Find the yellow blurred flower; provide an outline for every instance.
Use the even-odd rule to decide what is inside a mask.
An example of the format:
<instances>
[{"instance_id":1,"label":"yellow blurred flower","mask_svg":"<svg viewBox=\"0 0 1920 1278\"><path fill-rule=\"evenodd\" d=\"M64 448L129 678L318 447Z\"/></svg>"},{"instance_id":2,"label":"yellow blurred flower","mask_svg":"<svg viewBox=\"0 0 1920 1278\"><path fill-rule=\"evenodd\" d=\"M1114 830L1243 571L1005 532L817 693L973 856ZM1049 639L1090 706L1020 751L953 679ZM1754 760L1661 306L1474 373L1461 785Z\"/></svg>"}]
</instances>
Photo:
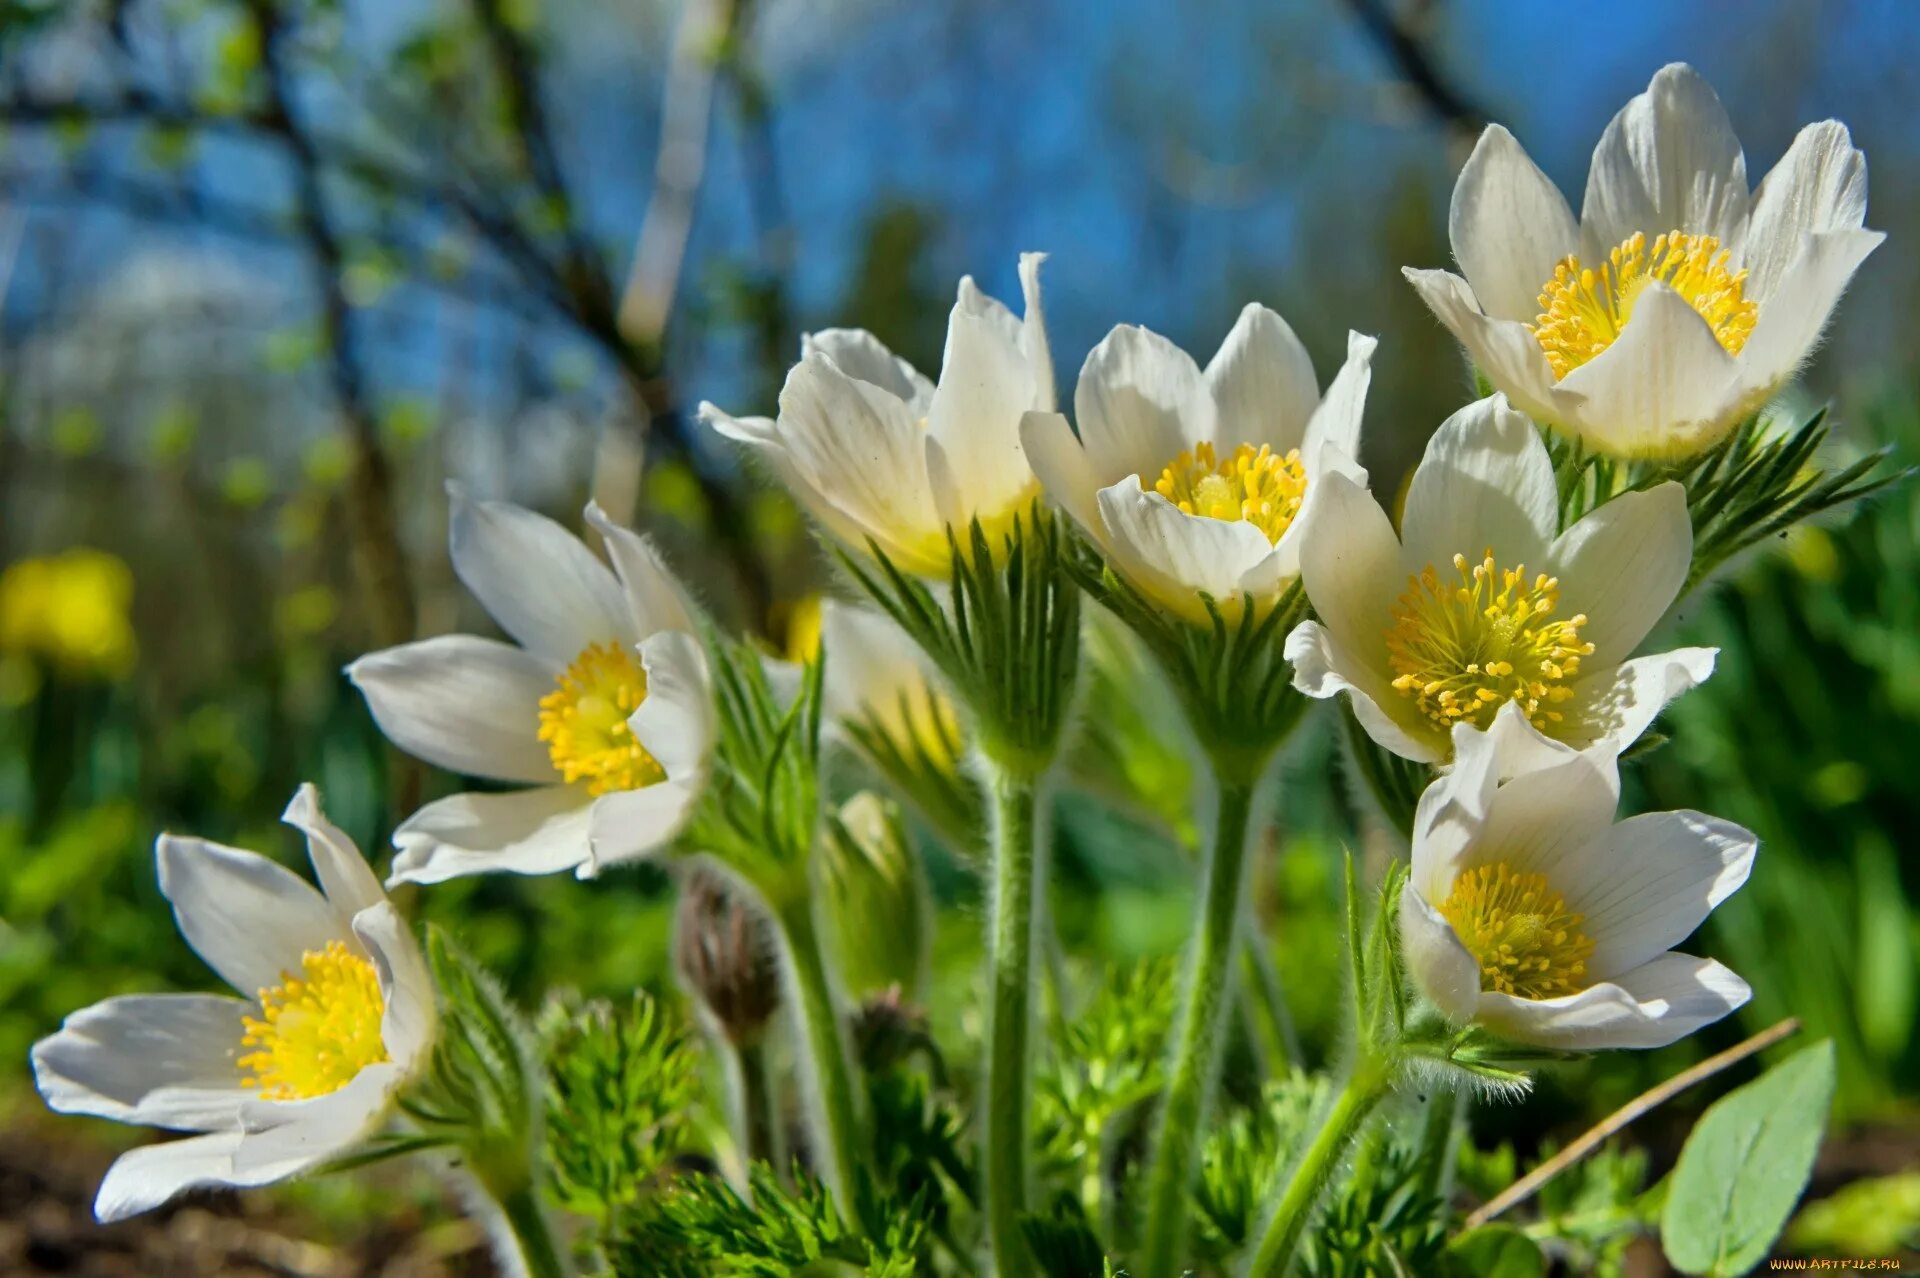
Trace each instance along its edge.
<instances>
[{"instance_id":1,"label":"yellow blurred flower","mask_svg":"<svg viewBox=\"0 0 1920 1278\"><path fill-rule=\"evenodd\" d=\"M49 556L19 560L0 573L0 650L10 654L36 656L69 673L118 677L133 666L138 651L130 615L133 591L133 575L123 560L103 551L78 546Z\"/></svg>"}]
</instances>

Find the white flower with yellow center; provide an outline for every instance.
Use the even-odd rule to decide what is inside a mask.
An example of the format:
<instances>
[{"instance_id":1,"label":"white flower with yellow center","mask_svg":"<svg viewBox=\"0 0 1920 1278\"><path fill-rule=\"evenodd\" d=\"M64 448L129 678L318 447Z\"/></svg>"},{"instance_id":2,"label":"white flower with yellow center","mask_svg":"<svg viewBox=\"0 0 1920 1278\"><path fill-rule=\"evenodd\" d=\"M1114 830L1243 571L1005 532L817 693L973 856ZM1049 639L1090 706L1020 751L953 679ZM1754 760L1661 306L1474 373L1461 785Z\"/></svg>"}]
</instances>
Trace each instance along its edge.
<instances>
[{"instance_id":1,"label":"white flower with yellow center","mask_svg":"<svg viewBox=\"0 0 1920 1278\"><path fill-rule=\"evenodd\" d=\"M1031 414L1022 430L1026 451L1051 500L1067 511L1129 583L1186 619L1207 621L1202 591L1233 616L1249 595L1258 609L1273 602L1298 573L1300 541L1313 517L1315 489L1323 475L1338 472L1366 482L1355 461L1375 339L1350 334L1346 362L1322 398L1308 354L1283 318L1263 306L1248 305L1204 372L1187 353L1157 334L1133 326L1119 326L1087 357L1074 394L1079 437L1059 413Z\"/></svg>"},{"instance_id":2,"label":"white flower with yellow center","mask_svg":"<svg viewBox=\"0 0 1920 1278\"><path fill-rule=\"evenodd\" d=\"M1365 490L1340 473L1322 480L1321 510L1301 545L1302 578L1318 620L1300 624L1285 643L1298 690L1321 699L1345 692L1360 723L1377 744L1407 759L1446 763L1457 723L1484 730L1504 704L1514 703L1541 734L1579 749L1603 742L1618 750L1635 741L1667 702L1711 674L1715 650L1692 648L1628 659L1675 600L1691 566L1692 534L1683 489L1673 482L1615 497L1557 536L1558 496L1553 467L1533 425L1497 395L1464 407L1437 430L1411 480L1398 538L1387 515Z\"/></svg>"},{"instance_id":3,"label":"white flower with yellow center","mask_svg":"<svg viewBox=\"0 0 1920 1278\"><path fill-rule=\"evenodd\" d=\"M751 448L821 525L848 547L864 553L870 538L901 570L944 579L949 571L948 527L964 540L970 523L977 518L995 547L1040 491L1022 450L1019 424L1025 411L1054 408L1054 382L1037 277L1044 254L1025 254L1019 269L1025 297L1024 321L964 277L950 319L938 386L864 330L834 329L809 335L780 395L778 418L737 418L703 402L700 417L723 435Z\"/></svg>"},{"instance_id":4,"label":"white flower with yellow center","mask_svg":"<svg viewBox=\"0 0 1920 1278\"><path fill-rule=\"evenodd\" d=\"M1423 793L1415 816L1410 874L1400 901L1400 927L1407 967L1418 988L1452 1021L1478 1024L1511 1041L1563 1050L1661 1047L1726 1016L1748 1001L1749 986L1720 963L1672 951L1747 879L1756 849L1756 837L1737 825L1692 811L1650 813L1614 823L1619 779L1612 750L1553 750L1527 726L1517 707L1508 705L1488 732L1456 727L1456 766Z\"/></svg>"},{"instance_id":5,"label":"white flower with yellow center","mask_svg":"<svg viewBox=\"0 0 1920 1278\"><path fill-rule=\"evenodd\" d=\"M1580 437L1601 453L1635 458L1685 457L1710 445L1796 375L1857 268L1885 236L1863 228L1867 197L1866 164L1844 125L1830 120L1803 128L1781 161L1750 194L1743 152L1720 100L1690 66L1669 65L1612 120L1595 149L1580 218L1505 128L1486 129L1455 186L1448 226L1453 252L1462 274L1408 268L1404 273L1487 378L1525 412Z\"/></svg>"},{"instance_id":6,"label":"white flower with yellow center","mask_svg":"<svg viewBox=\"0 0 1920 1278\"><path fill-rule=\"evenodd\" d=\"M112 998L69 1016L59 1032L36 1044L31 1055L38 1088L52 1109L199 1134L132 1150L113 1163L99 1190L94 1210L103 1223L149 1210L196 1186L260 1186L300 1174L349 1151L380 1128L395 1092L425 1060L436 1026L435 998L419 947L354 844L322 815L313 786L303 786L282 819L304 833L319 889L264 856L191 838L162 835L156 848L160 886L188 943L241 997L204 994L129 995Z\"/></svg>"},{"instance_id":7,"label":"white flower with yellow center","mask_svg":"<svg viewBox=\"0 0 1920 1278\"><path fill-rule=\"evenodd\" d=\"M474 501L452 493L451 560L457 575L518 645L467 635L438 637L369 654L347 669L383 732L407 753L454 772L528 786L508 792L460 794L425 805L396 829L392 882L430 882L493 870L535 875L570 870L585 878L607 865L648 855L677 836L705 787L714 732L707 666L680 587L647 540L610 522L591 504L585 515L604 540L612 569L554 521L512 504Z\"/></svg>"}]
</instances>

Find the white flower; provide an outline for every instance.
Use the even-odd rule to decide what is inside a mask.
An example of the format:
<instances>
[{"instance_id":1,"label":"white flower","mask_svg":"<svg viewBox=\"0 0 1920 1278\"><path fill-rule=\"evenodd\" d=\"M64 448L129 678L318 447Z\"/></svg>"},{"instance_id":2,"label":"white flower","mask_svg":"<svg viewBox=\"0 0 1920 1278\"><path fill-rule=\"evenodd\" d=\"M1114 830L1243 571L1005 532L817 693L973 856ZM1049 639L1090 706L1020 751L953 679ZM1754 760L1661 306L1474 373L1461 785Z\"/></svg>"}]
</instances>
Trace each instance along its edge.
<instances>
[{"instance_id":1,"label":"white flower","mask_svg":"<svg viewBox=\"0 0 1920 1278\"><path fill-rule=\"evenodd\" d=\"M940 380L937 386L864 330L834 329L809 335L779 397L779 419L732 417L708 402L699 408L703 420L763 458L800 503L838 540L861 552L871 539L901 570L944 578L949 570L948 526L963 539L975 518L995 545L1040 491L1021 447L1020 418L1027 411L1054 407L1054 380L1042 313L1038 274L1044 254L1024 254L1019 263L1027 313L1022 321L963 277L950 318Z\"/></svg>"},{"instance_id":2,"label":"white flower","mask_svg":"<svg viewBox=\"0 0 1920 1278\"><path fill-rule=\"evenodd\" d=\"M1422 794L1415 818L1410 876L1401 897L1399 922L1407 967L1419 989L1452 1021L1477 1023L1512 1041L1564 1050L1662 1047L1739 1009L1751 994L1746 982L1717 962L1671 951L1747 880L1757 843L1750 831L1691 810L1645 814L1614 824L1619 781L1611 749L1553 751L1527 726L1516 707L1506 707L1487 733L1456 727L1456 765Z\"/></svg>"},{"instance_id":3,"label":"white flower","mask_svg":"<svg viewBox=\"0 0 1920 1278\"><path fill-rule=\"evenodd\" d=\"M394 1092L423 1064L436 1028L435 998L419 947L353 843L323 816L313 786L302 786L282 818L304 833L320 891L265 856L192 838L161 835L156 848L160 886L188 943L242 998L205 994L132 995L112 998L69 1016L59 1032L36 1044L31 1055L39 1089L52 1109L198 1134L182 1140L136 1148L113 1163L99 1190L94 1211L104 1223L149 1210L198 1185L258 1186L295 1176L349 1151L381 1126Z\"/></svg>"},{"instance_id":4,"label":"white flower","mask_svg":"<svg viewBox=\"0 0 1920 1278\"><path fill-rule=\"evenodd\" d=\"M1485 728L1503 703L1513 700L1545 735L1579 748L1605 741L1618 751L1636 739L1668 701L1710 675L1716 650L1695 648L1628 660L1673 602L1691 567L1692 533L1683 490L1672 482L1612 499L1556 537L1558 498L1552 463L1532 424L1497 395L1462 408L1437 430L1411 480L1399 537L1373 497L1341 473L1325 476L1319 499L1324 505L1301 544L1302 576L1318 621L1300 624L1285 643L1299 691L1323 699L1345 691L1361 725L1380 746L1412 761L1445 763L1456 722Z\"/></svg>"},{"instance_id":5,"label":"white flower","mask_svg":"<svg viewBox=\"0 0 1920 1278\"><path fill-rule=\"evenodd\" d=\"M1257 609L1272 603L1298 573L1299 545L1314 516L1314 495L1322 475L1336 472L1366 482L1355 461L1375 339L1351 333L1346 362L1322 399L1308 355L1284 319L1256 303L1246 308L1203 374L1190 356L1158 334L1132 326L1117 327L1086 359L1074 394L1079 439L1059 413L1031 414L1021 429L1026 451L1051 500L1065 509L1131 584L1186 619L1207 621L1202 591L1231 616L1250 595Z\"/></svg>"},{"instance_id":6,"label":"white flower","mask_svg":"<svg viewBox=\"0 0 1920 1278\"><path fill-rule=\"evenodd\" d=\"M347 669L383 732L406 752L451 771L534 787L502 793L464 793L427 804L396 829L392 882L426 882L490 870L534 874L573 870L582 878L661 848L681 830L705 786L715 732L707 666L679 586L647 540L610 522L591 504L585 516L604 539L613 570L556 522L511 504L472 501L452 491L451 556L454 571L519 646L469 635L443 636L368 654Z\"/></svg>"},{"instance_id":7,"label":"white flower","mask_svg":"<svg viewBox=\"0 0 1920 1278\"><path fill-rule=\"evenodd\" d=\"M917 756L950 772L959 769L964 740L963 727L948 687L922 651L892 619L880 611L828 598L822 606L822 644L827 655L823 691L823 709L830 725L871 745L884 741L886 747L911 760Z\"/></svg>"},{"instance_id":8,"label":"white flower","mask_svg":"<svg viewBox=\"0 0 1920 1278\"><path fill-rule=\"evenodd\" d=\"M1486 377L1521 409L1583 438L1600 452L1627 457L1683 457L1709 446L1796 375L1857 267L1885 236L1862 229L1867 199L1866 164L1844 125L1830 120L1803 128L1782 160L1750 195L1744 156L1723 106L1690 66L1668 65L1612 120L1595 149L1580 219L1507 130L1496 125L1485 130L1454 188L1449 229L1454 256L1466 279L1444 271L1406 269L1405 274Z\"/></svg>"}]
</instances>

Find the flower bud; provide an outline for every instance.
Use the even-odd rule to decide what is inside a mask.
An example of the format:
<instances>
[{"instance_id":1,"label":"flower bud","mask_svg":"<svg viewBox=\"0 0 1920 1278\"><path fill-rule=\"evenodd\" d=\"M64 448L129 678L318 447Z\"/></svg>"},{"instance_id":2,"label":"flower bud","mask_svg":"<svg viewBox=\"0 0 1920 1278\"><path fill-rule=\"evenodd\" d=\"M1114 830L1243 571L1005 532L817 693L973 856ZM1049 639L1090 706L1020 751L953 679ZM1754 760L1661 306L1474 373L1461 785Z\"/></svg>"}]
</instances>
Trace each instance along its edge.
<instances>
[{"instance_id":1,"label":"flower bud","mask_svg":"<svg viewBox=\"0 0 1920 1278\"><path fill-rule=\"evenodd\" d=\"M677 917L673 959L682 982L733 1045L744 1046L756 1042L779 1005L780 979L772 936L760 908L722 875L706 867L695 867L683 880Z\"/></svg>"},{"instance_id":2,"label":"flower bud","mask_svg":"<svg viewBox=\"0 0 1920 1278\"><path fill-rule=\"evenodd\" d=\"M897 985L911 997L923 981L928 933L928 904L918 862L908 842L898 807L865 790L843 804L820 851L820 887L823 892L841 976L849 995L858 998Z\"/></svg>"}]
</instances>

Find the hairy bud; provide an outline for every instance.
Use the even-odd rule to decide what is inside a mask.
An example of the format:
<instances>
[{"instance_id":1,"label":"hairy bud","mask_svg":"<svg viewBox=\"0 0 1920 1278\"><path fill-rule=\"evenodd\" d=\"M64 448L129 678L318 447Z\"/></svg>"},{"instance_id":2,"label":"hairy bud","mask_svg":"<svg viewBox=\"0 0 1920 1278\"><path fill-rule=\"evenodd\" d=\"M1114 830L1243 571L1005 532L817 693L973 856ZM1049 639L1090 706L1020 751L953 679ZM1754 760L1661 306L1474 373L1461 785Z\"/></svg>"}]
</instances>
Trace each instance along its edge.
<instances>
[{"instance_id":1,"label":"hairy bud","mask_svg":"<svg viewBox=\"0 0 1920 1278\"><path fill-rule=\"evenodd\" d=\"M674 945L675 965L681 980L735 1047L756 1042L779 1005L780 980L771 931L759 907L721 874L699 866L686 875L681 887Z\"/></svg>"}]
</instances>

